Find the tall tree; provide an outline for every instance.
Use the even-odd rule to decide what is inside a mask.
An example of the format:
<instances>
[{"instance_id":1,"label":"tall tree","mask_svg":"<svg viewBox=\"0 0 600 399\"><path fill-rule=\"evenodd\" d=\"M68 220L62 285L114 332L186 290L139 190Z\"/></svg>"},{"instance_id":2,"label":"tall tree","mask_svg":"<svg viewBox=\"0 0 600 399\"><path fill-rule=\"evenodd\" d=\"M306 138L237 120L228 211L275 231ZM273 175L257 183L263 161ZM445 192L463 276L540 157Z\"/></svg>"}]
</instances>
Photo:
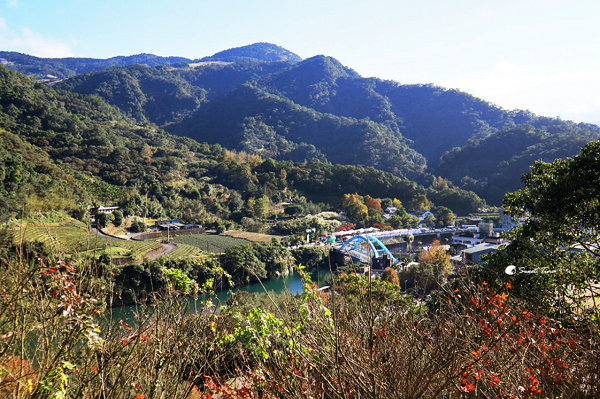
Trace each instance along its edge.
<instances>
[{"instance_id":1,"label":"tall tree","mask_svg":"<svg viewBox=\"0 0 600 399\"><path fill-rule=\"evenodd\" d=\"M446 281L448 276L452 273L453 269L449 255L443 246L442 246L438 240L434 241L429 249L419 254L418 258L419 262L418 266L413 267L411 274L416 284L422 288L426 288L432 285L437 285L442 284Z\"/></svg>"},{"instance_id":2,"label":"tall tree","mask_svg":"<svg viewBox=\"0 0 600 399\"><path fill-rule=\"evenodd\" d=\"M595 283L600 275L600 141L594 141L583 147L579 155L568 159L558 159L550 163L539 161L534 164L528 173L523 176L524 188L514 193L507 194L504 201L507 213L522 221L521 225L511 231L509 237L510 243L504 250L492 255L489 265L506 278L505 270L515 275L511 277L516 292L545 308L550 306L561 311L580 311L581 307L589 310L588 306L597 295Z\"/></svg>"}]
</instances>

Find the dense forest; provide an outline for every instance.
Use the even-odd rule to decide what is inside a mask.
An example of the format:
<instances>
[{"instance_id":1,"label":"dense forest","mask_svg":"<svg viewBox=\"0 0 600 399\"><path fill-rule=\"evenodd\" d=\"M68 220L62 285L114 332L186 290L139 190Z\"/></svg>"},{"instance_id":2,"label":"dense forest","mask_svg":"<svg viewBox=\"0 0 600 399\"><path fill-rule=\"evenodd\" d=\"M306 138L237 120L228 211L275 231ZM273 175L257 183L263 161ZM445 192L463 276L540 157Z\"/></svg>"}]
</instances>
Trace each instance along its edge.
<instances>
[{"instance_id":1,"label":"dense forest","mask_svg":"<svg viewBox=\"0 0 600 399\"><path fill-rule=\"evenodd\" d=\"M83 209L95 204L119 204L131 208L135 202L144 204L149 216L178 218L191 222L212 222L216 215L239 222L244 215L242 211L249 200L265 197L272 203L293 199L302 203L321 202L324 209L336 209L344 194L351 192L381 198L397 198L408 203L416 195L428 195L437 206L447 206L460 213L473 211L482 206L484 202L472 193L450 187L428 188L377 169L358 166L334 165L318 161L308 162L279 161L242 152L231 152L217 144L201 144L190 139L171 135L151 124L133 122L95 96L81 95L45 86L28 77L0 67L0 127L5 130L4 139L20 144L11 146L20 149L3 159L5 176L10 176L4 184L19 184L19 190L32 190L39 196L51 196L51 190L34 189L45 179L56 182L57 190L66 185L78 193L69 197L69 204L59 205L66 210ZM4 218L17 216L23 207L23 197L5 187L3 200L6 205L2 210ZM62 169L62 174L51 173L49 168L54 165ZM50 164L45 170L38 165Z\"/></svg>"},{"instance_id":2,"label":"dense forest","mask_svg":"<svg viewBox=\"0 0 600 399\"><path fill-rule=\"evenodd\" d=\"M520 177L529 161L540 157L546 160L575 155L577 148L600 135L599 126L539 116L523 110L507 111L493 104L460 91L432 85L406 84L374 78L364 78L332 57L318 56L303 60L282 48L264 43L228 50L199 60L157 65L123 65L75 76L57 83L56 87L78 93L97 95L132 119L141 123L150 122L174 134L267 158L300 162L318 160L335 163L369 166L424 184L431 180L431 173L449 179L453 185L473 189L491 204L499 205L503 194L512 189L521 187ZM493 165L485 164L485 152L468 150L475 145L481 150L481 144L497 134L505 139L501 158ZM522 147L508 131L523 129L519 125L528 125L545 133L529 136L526 157ZM490 171L503 161L512 166ZM554 143L562 149L555 151L549 149Z\"/></svg>"},{"instance_id":3,"label":"dense forest","mask_svg":"<svg viewBox=\"0 0 600 399\"><path fill-rule=\"evenodd\" d=\"M520 177L532 161L538 159L549 161L560 157L571 156L584 144L599 137L600 130L598 126L538 116L526 111L509 111L463 92L431 85L407 85L375 78L366 78L330 57L318 56L303 60L282 48L264 43L228 50L199 60L175 59L144 55L92 61L85 59L33 60L24 55L3 54L6 66L41 77L27 68L37 65L58 76L60 69L69 67L69 73L54 88L86 95L96 95L119 110L110 110L113 116L120 113L138 125L134 131L156 134L156 125L176 135L220 146L218 151L233 150L280 161L307 162L315 161L336 164L359 165L389 172L400 179L409 179L427 187L438 175L448 180L451 186L474 191L491 205L500 205L504 193L522 187ZM147 187L147 182L136 182L138 161L130 165L106 166L100 175L110 184L127 183L141 188L141 192L157 193ZM35 128L39 115L24 115L28 129ZM74 148L58 150L54 142L48 153L82 151ZM23 99L12 101L8 95L4 103L19 108ZM66 133L65 142L79 143ZM21 133L4 124L6 131ZM95 100L82 96L87 103L93 104ZM87 170L98 161L86 162ZM106 137L100 128L94 134Z\"/></svg>"},{"instance_id":4,"label":"dense forest","mask_svg":"<svg viewBox=\"0 0 600 399\"><path fill-rule=\"evenodd\" d=\"M598 138L597 132L566 122L564 124L545 126L537 128L529 124L522 124L512 128L507 128L500 131L483 139L471 140L463 147L454 149L443 156L436 168L436 172L454 182L461 187L472 191L494 203L500 203L506 193L515 191L521 187L522 183L513 177L526 171L533 162L539 160L549 162L555 159L566 158L571 156L587 143Z\"/></svg>"}]
</instances>

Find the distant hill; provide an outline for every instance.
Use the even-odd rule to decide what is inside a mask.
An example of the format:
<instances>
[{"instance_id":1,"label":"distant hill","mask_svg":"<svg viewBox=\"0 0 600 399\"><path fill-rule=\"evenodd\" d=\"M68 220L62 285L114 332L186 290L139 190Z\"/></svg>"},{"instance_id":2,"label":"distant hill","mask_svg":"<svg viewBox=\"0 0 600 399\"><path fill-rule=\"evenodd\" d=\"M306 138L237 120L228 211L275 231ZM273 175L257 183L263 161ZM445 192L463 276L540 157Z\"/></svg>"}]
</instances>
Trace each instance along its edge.
<instances>
[{"instance_id":1,"label":"distant hill","mask_svg":"<svg viewBox=\"0 0 600 399\"><path fill-rule=\"evenodd\" d=\"M410 148L406 139L385 125L365 119L360 120L317 112L310 108L301 106L287 99L266 92L252 85L244 85L219 100L209 104L184 121L167 127L170 132L210 143L219 143L227 147L245 151L276 159L290 159L295 161L323 159L333 163L365 165L392 172L400 177L420 180L426 166L425 158Z\"/></svg>"},{"instance_id":2,"label":"distant hill","mask_svg":"<svg viewBox=\"0 0 600 399\"><path fill-rule=\"evenodd\" d=\"M300 202L310 199L330 202L326 207L335 207L344 193L351 192L398 199L408 204L416 196L427 196L439 206L450 206L458 212L469 212L477 209L485 203L474 194L460 190L442 191L424 187L380 170L351 165L343 166L320 162L279 162L243 152L230 152L218 145L202 144L188 138L170 135L153 124L134 122L96 96L78 94L46 86L23 74L0 67L0 198L0 223L26 212L64 210L83 218L87 207L94 204L119 204L130 214L144 210L144 215L156 218L168 217L190 222L211 223L216 219L241 221L253 208L241 211L246 201L267 196L271 202L279 202L291 196ZM124 77L123 83L138 71L145 77L145 67L132 67ZM325 115L320 117L332 126L340 122ZM286 101L275 102L279 106L295 106ZM117 78L123 72L116 68L106 73L115 73ZM297 151L303 151L311 145L297 145ZM272 96L264 94L264 101L270 102ZM368 123L354 128L370 129ZM167 77L157 74L157 81ZM242 86L251 92L252 87Z\"/></svg>"},{"instance_id":3,"label":"distant hill","mask_svg":"<svg viewBox=\"0 0 600 399\"><path fill-rule=\"evenodd\" d=\"M39 81L46 83L51 83L81 74L99 71L113 67L135 65L157 66L164 65L171 67L182 67L195 63L214 62L237 63L276 62L280 61L294 63L301 61L299 56L277 45L266 43L256 43L250 45L226 50L213 55L192 61L193 60L183 57L164 57L151 54L142 54L127 56L120 56L102 59L70 57L66 58L42 58L16 52L0 51L0 62L8 68L34 77Z\"/></svg>"},{"instance_id":4,"label":"distant hill","mask_svg":"<svg viewBox=\"0 0 600 399\"><path fill-rule=\"evenodd\" d=\"M498 204L503 200L504 194L522 188L520 176L528 171L533 162L539 160L550 162L558 158L564 158L572 156L582 147L590 141L598 139L600 134L585 127L572 123L564 123L559 125L536 127L526 124L522 124L512 128L505 129L479 140L471 140L464 147L454 149L444 155L436 169L435 173L448 179L464 189L471 190L492 203Z\"/></svg>"},{"instance_id":5,"label":"distant hill","mask_svg":"<svg viewBox=\"0 0 600 399\"><path fill-rule=\"evenodd\" d=\"M124 115L139 122L149 121L175 134L278 160L308 161L315 160L373 167L426 184L431 181L431 173L450 179L455 186L471 187L494 204L499 204L503 193L520 185L520 177L528 168L527 160L538 154L545 160L552 160L552 154L559 156L575 155L582 140L592 140L600 135L600 126L540 116L521 110L509 111L467 93L434 85L404 85L394 81L363 77L334 58L321 55L303 60L286 50L272 44L258 43L253 45L227 50L194 62L182 61L165 65L134 65L115 67L70 78L56 84L59 88L83 94L94 94L121 110ZM506 145L499 160L485 151L493 151L492 136L517 128L524 124L542 133L528 136L528 150L517 143ZM502 169L502 179L490 177L501 172L493 168L507 161L512 167ZM497 136L506 143L515 135ZM558 145L562 150L551 151L551 145ZM466 166L474 163L477 170ZM473 152L475 142L478 150Z\"/></svg>"},{"instance_id":6,"label":"distant hill","mask_svg":"<svg viewBox=\"0 0 600 399\"><path fill-rule=\"evenodd\" d=\"M211 56L200 59L200 62L212 61L229 62L242 63L251 61L266 62L270 62L285 61L293 63L301 62L302 58L295 54L279 46L268 43L255 43L250 45L230 49L219 52Z\"/></svg>"},{"instance_id":7,"label":"distant hill","mask_svg":"<svg viewBox=\"0 0 600 399\"><path fill-rule=\"evenodd\" d=\"M163 57L150 54L143 54L128 56L119 56L106 59L80 58L41 58L15 52L0 51L0 62L10 69L35 77L38 81L51 82L68 78L76 75L96 71L100 71L109 67L139 64L151 66L183 62L188 63L192 60L181 57Z\"/></svg>"},{"instance_id":8,"label":"distant hill","mask_svg":"<svg viewBox=\"0 0 600 399\"><path fill-rule=\"evenodd\" d=\"M200 107L201 102L206 101L206 90L192 85L176 74L171 73L165 68L155 68L143 65L133 65L124 67L113 67L94 73L79 75L58 83L54 87L82 94L92 94L97 95L109 103L123 110L126 116L137 121L149 121L159 126L174 122L179 121Z\"/></svg>"}]
</instances>

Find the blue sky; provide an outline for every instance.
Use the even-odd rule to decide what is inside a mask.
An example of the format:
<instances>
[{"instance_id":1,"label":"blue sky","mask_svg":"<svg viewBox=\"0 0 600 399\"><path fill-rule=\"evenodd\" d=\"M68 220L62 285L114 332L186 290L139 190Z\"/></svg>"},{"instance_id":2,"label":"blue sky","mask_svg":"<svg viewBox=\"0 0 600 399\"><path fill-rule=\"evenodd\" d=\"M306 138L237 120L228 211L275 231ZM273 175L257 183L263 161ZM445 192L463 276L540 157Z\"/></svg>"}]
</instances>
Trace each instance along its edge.
<instances>
[{"instance_id":1,"label":"blue sky","mask_svg":"<svg viewBox=\"0 0 600 399\"><path fill-rule=\"evenodd\" d=\"M333 56L365 77L373 76L405 83L432 83L446 87L457 88L508 109L528 109L537 114L593 123L600 122L600 1L596 0L410 0L374 0L370 1L312 0L167 0L0 0L0 50L15 51L43 57L62 57L69 56L102 58L143 53L200 58L222 50L258 42L269 42L282 46L304 58L320 54Z\"/></svg>"}]
</instances>

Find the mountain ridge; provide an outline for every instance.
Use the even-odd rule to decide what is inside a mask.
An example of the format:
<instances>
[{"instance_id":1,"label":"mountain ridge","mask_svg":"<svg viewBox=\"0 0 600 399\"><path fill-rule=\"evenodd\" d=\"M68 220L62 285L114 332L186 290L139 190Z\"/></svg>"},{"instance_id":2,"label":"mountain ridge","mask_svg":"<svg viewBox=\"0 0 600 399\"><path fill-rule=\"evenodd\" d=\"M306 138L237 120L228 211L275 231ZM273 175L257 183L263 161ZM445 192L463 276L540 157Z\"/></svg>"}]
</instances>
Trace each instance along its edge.
<instances>
[{"instance_id":1,"label":"mountain ridge","mask_svg":"<svg viewBox=\"0 0 600 399\"><path fill-rule=\"evenodd\" d=\"M334 58L320 55L301 60L282 60L276 51L288 51L266 42L222 51L204 59L224 59L231 56L230 62L209 61L196 64L183 62L168 65L144 66L120 66L76 76L57 83L55 87L83 94L98 95L136 121L151 122L174 134L223 145L229 148L281 160L308 161L318 159L336 163L356 164L385 170L403 178L409 178L426 183L431 173L449 179L459 186L467 185L483 195L482 188L491 177L463 166L473 163L469 157L486 157L476 152L454 150L525 124L541 131L533 135L542 152L549 155L544 143L562 143L566 140L591 140L600 136L600 127L590 124L577 124L557 118L538 116L528 111L508 110L459 90L445 88L432 84L401 84L394 81L363 77ZM438 165L446 154L450 154L454 165L466 175L460 176ZM506 161L524 156L523 150L517 144L506 148ZM509 168L512 180L519 182L524 169ZM488 200L498 203L498 185L496 192L489 194ZM560 153L569 156L575 148L559 144L566 150ZM276 61L260 61L268 58L274 51ZM556 126L567 127L562 132L549 128ZM505 134L505 139L518 136ZM529 151L528 159L537 151Z\"/></svg>"}]
</instances>

